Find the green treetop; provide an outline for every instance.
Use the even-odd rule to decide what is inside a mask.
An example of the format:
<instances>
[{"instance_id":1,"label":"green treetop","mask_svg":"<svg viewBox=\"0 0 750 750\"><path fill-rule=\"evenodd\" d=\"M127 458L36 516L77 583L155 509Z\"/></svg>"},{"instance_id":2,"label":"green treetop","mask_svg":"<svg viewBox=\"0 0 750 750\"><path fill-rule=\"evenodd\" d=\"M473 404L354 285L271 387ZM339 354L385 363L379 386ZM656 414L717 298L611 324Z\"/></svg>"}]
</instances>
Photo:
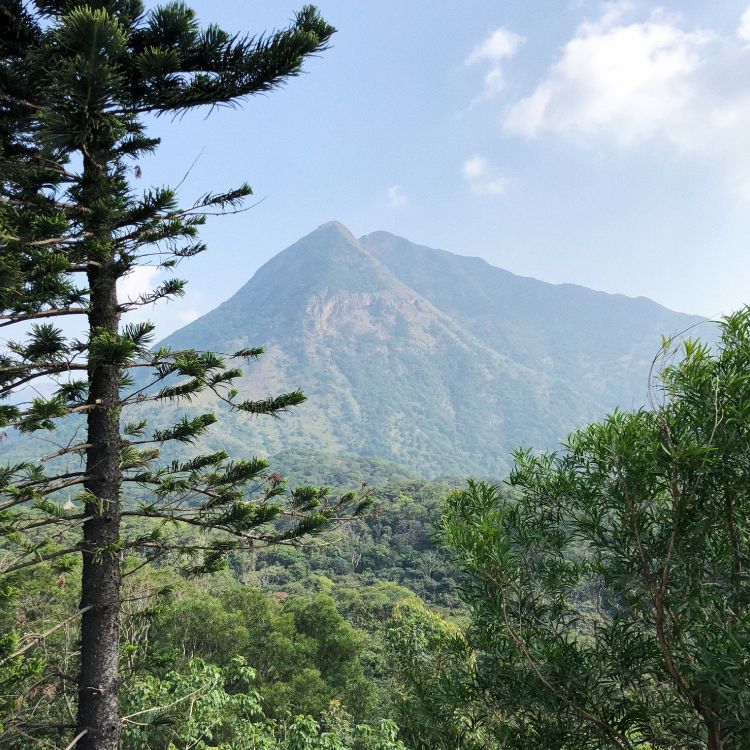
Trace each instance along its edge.
<instances>
[{"instance_id":1,"label":"green treetop","mask_svg":"<svg viewBox=\"0 0 750 750\"><path fill-rule=\"evenodd\" d=\"M588 747L737 750L750 746L750 339L750 308L723 320L715 348L692 341L682 344L682 357L667 364L654 387L652 409L617 413L571 435L560 454L517 453L511 481L516 497L477 482L451 497L442 525L444 538L468 577L465 591L472 611L471 643L477 652L477 690L501 747L584 750Z\"/></svg>"}]
</instances>

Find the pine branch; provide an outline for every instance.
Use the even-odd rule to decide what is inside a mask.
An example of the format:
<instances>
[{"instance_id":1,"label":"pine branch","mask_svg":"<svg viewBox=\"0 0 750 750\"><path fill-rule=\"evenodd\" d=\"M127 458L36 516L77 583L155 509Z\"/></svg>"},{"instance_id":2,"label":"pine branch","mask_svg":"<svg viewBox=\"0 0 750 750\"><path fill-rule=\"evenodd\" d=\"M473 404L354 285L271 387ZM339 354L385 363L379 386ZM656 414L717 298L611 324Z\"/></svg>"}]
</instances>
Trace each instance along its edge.
<instances>
[{"instance_id":1,"label":"pine branch","mask_svg":"<svg viewBox=\"0 0 750 750\"><path fill-rule=\"evenodd\" d=\"M39 462L47 462L53 459L72 453L80 453L91 447L91 443L76 443L78 444L71 445L61 449L53 453L39 458Z\"/></svg>"},{"instance_id":2,"label":"pine branch","mask_svg":"<svg viewBox=\"0 0 750 750\"><path fill-rule=\"evenodd\" d=\"M9 662L21 655L41 642L58 630L70 622L79 618L84 611L87 611L92 608L89 606L64 619L54 626L41 633L29 636L29 643L0 660L0 666ZM62 725L67 728L71 725Z\"/></svg>"},{"instance_id":3,"label":"pine branch","mask_svg":"<svg viewBox=\"0 0 750 750\"><path fill-rule=\"evenodd\" d=\"M68 555L81 552L79 546L75 546L44 555L39 555L36 559L15 564L0 570L0 575L6 575L56 559Z\"/></svg>"},{"instance_id":4,"label":"pine branch","mask_svg":"<svg viewBox=\"0 0 750 750\"><path fill-rule=\"evenodd\" d=\"M21 315L0 316L0 328L15 324L32 320L72 315L85 315L89 312L88 308L78 307L63 308L43 310L35 313L25 313Z\"/></svg>"}]
</instances>

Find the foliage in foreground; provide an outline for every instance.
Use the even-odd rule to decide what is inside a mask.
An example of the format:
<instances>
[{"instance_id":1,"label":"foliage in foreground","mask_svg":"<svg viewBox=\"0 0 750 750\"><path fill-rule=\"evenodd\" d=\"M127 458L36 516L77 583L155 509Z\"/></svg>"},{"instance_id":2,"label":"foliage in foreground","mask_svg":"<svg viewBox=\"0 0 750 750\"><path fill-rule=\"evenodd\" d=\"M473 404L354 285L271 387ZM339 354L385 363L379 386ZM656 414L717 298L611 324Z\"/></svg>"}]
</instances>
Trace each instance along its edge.
<instances>
[{"instance_id":1,"label":"foliage in foreground","mask_svg":"<svg viewBox=\"0 0 750 750\"><path fill-rule=\"evenodd\" d=\"M265 720L258 693L253 689L255 673L240 657L234 657L226 668L208 664L199 659L193 660L186 672L169 672L162 678L148 677L136 683L128 693L126 704L126 728L123 734L122 750L150 750L155 747L176 748L190 747L199 750L407 750L397 738L397 728L392 722L382 721L376 726L352 723L349 716L333 702L323 719L324 727L312 717L300 715L290 719L275 722Z\"/></svg>"},{"instance_id":2,"label":"foliage in foreground","mask_svg":"<svg viewBox=\"0 0 750 750\"><path fill-rule=\"evenodd\" d=\"M199 736L211 746L206 729L221 716L221 725L210 730L216 740L238 743L247 735L269 741L285 737L294 716L305 716L306 727L312 720L345 743L352 741L355 725L375 727L392 715L390 657L385 648L382 634L396 603L413 595L391 583L356 589L332 588L332 595L306 595L269 594L232 579L227 571L189 581L165 567L158 568L132 557L127 561L121 629L121 695L127 742L143 742L147 747L165 748L170 741L180 748ZM0 612L0 632L24 622L25 631L47 635L0 645L0 747L16 750L45 746L45 742L64 746L65 730L72 720L76 685L68 676L75 673L78 658L77 575L60 575L48 565L16 577L17 594ZM46 726L45 741L30 740L27 731L30 725ZM3 662L10 649L27 648L12 661Z\"/></svg>"},{"instance_id":3,"label":"foliage in foreground","mask_svg":"<svg viewBox=\"0 0 750 750\"><path fill-rule=\"evenodd\" d=\"M466 636L455 624L448 622L429 610L419 600L408 600L398 604L386 628L386 641L394 672L393 708L397 722L407 743L416 750L476 750L493 747L485 730L482 712L474 694L475 657Z\"/></svg>"},{"instance_id":4,"label":"foliage in foreground","mask_svg":"<svg viewBox=\"0 0 750 750\"><path fill-rule=\"evenodd\" d=\"M458 612L455 576L446 555L435 547L433 524L439 516L440 499L451 489L446 484L410 481L372 490L376 512L343 528L343 537L319 546L290 549L271 548L251 557L238 550L229 553L230 569L209 576L187 579L177 574L169 560L154 561L142 567L142 555L126 559L121 651L123 697L144 674L163 681L168 673L184 674L194 658L219 669L226 669L237 655L255 670L253 689L259 694L264 717L281 725L291 716L307 715L331 731L323 720L332 702L338 702L354 723L376 725L384 718L400 719L394 678L402 658L409 654L399 644L410 642L411 621L406 617L392 622L395 605L415 596L404 585L420 593L431 604L449 604L451 612ZM64 676L75 674L80 562L64 557L66 568L54 562L21 570L9 577L16 592L0 606L0 632L16 632L15 638L0 644L0 661L18 648L27 648L21 655L0 666L0 722L6 725L0 746L14 749L38 746L23 735L32 723L47 725L45 740L61 743L75 698L75 684ZM62 622L63 626L37 642L32 636L56 628ZM188 547L198 532L181 532ZM343 481L355 485L357 477L346 474ZM394 639L390 636L404 626L404 634ZM300 473L300 482L311 478Z\"/></svg>"},{"instance_id":5,"label":"foliage in foreground","mask_svg":"<svg viewBox=\"0 0 750 750\"><path fill-rule=\"evenodd\" d=\"M651 410L615 414L570 436L561 454L517 453L511 483L521 495L511 501L497 488L476 482L451 497L442 524L443 537L468 577L465 593L472 612L468 641L476 652L475 689L486 705L485 719L502 748L546 748L560 750L660 748L736 750L750 746L750 368L750 309L724 319L716 350L695 342L685 342L681 358L662 369Z\"/></svg>"}]
</instances>

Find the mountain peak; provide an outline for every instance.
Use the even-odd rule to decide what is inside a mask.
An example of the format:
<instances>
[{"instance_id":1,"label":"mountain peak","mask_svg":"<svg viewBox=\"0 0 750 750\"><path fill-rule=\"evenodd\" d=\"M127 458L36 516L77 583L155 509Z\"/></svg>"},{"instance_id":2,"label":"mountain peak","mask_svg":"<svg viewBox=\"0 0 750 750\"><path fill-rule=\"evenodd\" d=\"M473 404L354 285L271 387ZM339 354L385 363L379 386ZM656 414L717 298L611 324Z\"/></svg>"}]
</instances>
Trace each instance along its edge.
<instances>
[{"instance_id":1,"label":"mountain peak","mask_svg":"<svg viewBox=\"0 0 750 750\"><path fill-rule=\"evenodd\" d=\"M319 225L315 231L309 234L313 235L318 233L331 234L338 234L351 241L357 242L357 238L353 234L344 224L336 220L332 220Z\"/></svg>"},{"instance_id":2,"label":"mountain peak","mask_svg":"<svg viewBox=\"0 0 750 750\"><path fill-rule=\"evenodd\" d=\"M358 239L339 221L327 222L268 261L231 299L170 337L166 343L174 347L233 351L262 344L268 350L244 385L260 394L303 388L310 400L293 418L268 430L236 421L236 433L241 444L272 453L282 448L304 450L311 447L397 461L426 474L491 474L499 477L508 467L508 451L521 444L550 448L571 429L601 416L613 407L636 408L645 400L645 377L663 333L683 330L697 321L652 303L519 277L474 258L421 246L387 232L374 232Z\"/></svg>"}]
</instances>

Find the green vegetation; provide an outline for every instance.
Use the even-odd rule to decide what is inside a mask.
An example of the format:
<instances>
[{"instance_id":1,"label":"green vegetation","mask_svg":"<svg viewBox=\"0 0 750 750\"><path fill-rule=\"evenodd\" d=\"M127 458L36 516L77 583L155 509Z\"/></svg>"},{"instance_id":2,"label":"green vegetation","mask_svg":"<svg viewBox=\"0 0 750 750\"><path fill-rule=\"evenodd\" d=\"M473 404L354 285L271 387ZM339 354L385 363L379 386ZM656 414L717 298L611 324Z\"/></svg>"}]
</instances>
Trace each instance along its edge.
<instances>
[{"instance_id":1,"label":"green vegetation","mask_svg":"<svg viewBox=\"0 0 750 750\"><path fill-rule=\"evenodd\" d=\"M302 388L309 399L305 406L279 424L253 426L240 413L223 419L226 442L215 443L238 453L248 448L270 455L326 452L391 461L422 477L503 477L511 470L510 452L520 444L552 449L570 430L600 417L616 406L646 403L646 374L662 334L682 332L700 321L696 317L674 313L650 301L609 295L570 285L553 285L513 275L479 260L419 246L381 231L358 239L336 222L324 225L272 258L228 301L165 339L170 346L191 348L251 346L261 340L268 352L248 375L247 388Z\"/></svg>"},{"instance_id":2,"label":"green vegetation","mask_svg":"<svg viewBox=\"0 0 750 750\"><path fill-rule=\"evenodd\" d=\"M372 511L364 517L347 524L336 533L300 549L275 547L253 558L243 554L233 556L230 561L240 579L266 589L302 595L310 590L331 591L339 587L354 588L377 583L395 583L409 590L441 610L457 612L461 607L456 574L446 550L436 543L434 527L439 518L445 497L458 483L413 481L383 486L371 491Z\"/></svg>"},{"instance_id":3,"label":"green vegetation","mask_svg":"<svg viewBox=\"0 0 750 750\"><path fill-rule=\"evenodd\" d=\"M750 622L748 569L750 524L750 309L724 319L716 351L696 342L685 342L680 359L665 366L654 389L653 410L617 413L570 436L562 454L517 453L511 483L520 494L508 500L494 487L475 483L450 498L442 525L443 536L469 580L465 589L471 610L470 647L477 654L476 685L481 686L486 720L502 748L678 748L741 749L750 744Z\"/></svg>"},{"instance_id":4,"label":"green vegetation","mask_svg":"<svg viewBox=\"0 0 750 750\"><path fill-rule=\"evenodd\" d=\"M12 463L0 468L0 532L5 542L0 570L5 597L13 595L13 573L53 560L67 566L72 556L81 556L80 643L76 666L77 701L68 744L82 750L116 750L124 724L119 707L122 558L141 549L147 560L172 555L191 573L217 571L231 549L291 543L364 509L366 502L351 508L352 492L334 500L325 490L305 485L288 494L279 475L266 473L267 462L219 449L168 460L160 454L163 445L193 445L217 419L210 409L188 415L171 410L169 423L157 425L130 407L183 402L208 391L227 408L250 415L276 416L305 400L300 390L262 399L243 398L233 384L243 374L229 359L255 359L263 349L248 346L223 354L207 349L151 348L155 326L146 322L122 322L123 315L184 294L184 281L171 277L134 299L118 300L118 282L144 264L166 272L206 249L197 234L207 215L239 209L252 191L247 184L201 195L191 204L181 206L175 188L151 188L138 195L132 184L140 169L135 160L160 146L146 131L146 118L238 103L248 96L271 91L300 72L306 58L325 49L334 31L311 5L300 10L288 29L253 37L230 34L213 25L202 28L191 8L177 2L148 10L137 0L75 4L64 0L29 3L13 0L2 5L0 140L0 327L13 331L0 354L0 426L24 434L53 431L67 416L77 420L54 451L37 461ZM42 742L47 729L30 719L25 734ZM4 640L13 671L17 638L14 628ZM62 317L73 321L66 331L54 324ZM189 538L181 534L181 526L202 532ZM75 493L71 508L65 505L66 493Z\"/></svg>"},{"instance_id":5,"label":"green vegetation","mask_svg":"<svg viewBox=\"0 0 750 750\"><path fill-rule=\"evenodd\" d=\"M121 649L123 712L125 719L122 747L211 747L451 750L604 750L741 750L748 742L750 624L747 571L750 415L750 313L749 309L722 322L720 342L713 348L688 341L666 365L654 386L654 409L616 413L571 435L559 454L518 452L508 487L474 482L459 490L449 483L402 480L371 490L374 512L310 547L230 552L228 570L196 578L180 576L169 560L147 562L142 555L126 559ZM37 646L28 636L5 639L0 670L0 703L7 747L22 748L31 719L55 728L46 737L62 736L76 688L66 677L75 661L78 561L71 560L67 573L53 563L15 573L0 621L0 632L47 633ZM362 465L354 465L346 482L355 482ZM291 466L301 479L309 465ZM342 472L342 458L329 471Z\"/></svg>"},{"instance_id":6,"label":"green vegetation","mask_svg":"<svg viewBox=\"0 0 750 750\"><path fill-rule=\"evenodd\" d=\"M184 283L171 277L135 300L118 301L117 282L141 265L166 271L205 249L197 234L208 213L237 209L252 192L248 186L207 194L185 207L169 187L135 194L136 158L160 145L145 133L146 117L235 102L278 87L327 45L334 30L308 5L284 31L248 38L199 25L191 9L176 2L147 11L140 1L6 0L0 11L0 326L14 332L0 351L0 429L9 463L0 466L0 747L17 750L746 750L750 737L750 308L722 320L717 342L665 342L648 409L619 411L572 433L556 454L519 448L507 485L493 484L507 465L505 449L522 441L547 446L564 430L636 395L655 329L681 329L695 321L649 303L520 279L476 260L419 247L382 232L358 239L334 221L275 257L231 300L154 348L151 323L122 323L123 315L182 294ZM230 360L258 360L260 342L270 347L253 372L255 389L289 392L265 398L240 397L246 377ZM280 415L303 402L302 383L315 399L311 409L273 429L248 425L249 418ZM289 468L290 483L247 450L275 456ZM56 448L40 458L32 435L54 433ZM212 431L217 411L226 428ZM479 479L448 479L469 471Z\"/></svg>"},{"instance_id":7,"label":"green vegetation","mask_svg":"<svg viewBox=\"0 0 750 750\"><path fill-rule=\"evenodd\" d=\"M396 726L381 718L389 713L389 699L382 676L388 673L382 638L383 627L397 599L411 596L407 591L342 591L342 607L367 621L369 632L357 629L345 619L331 596L288 597L266 594L221 572L189 581L167 567L155 568L134 557L126 561L120 645L124 731L120 746L129 749L193 745L204 748L351 748L355 750L397 750ZM32 573L17 574L15 581L22 592L1 612L0 625L4 631L21 621L33 632L49 631L33 659L18 657L12 673L2 672L2 747L27 748L29 730L46 725L46 738L63 737L75 699L75 683L67 677L76 659L76 606L80 591L76 567L65 576L45 564ZM3 659L20 644L3 644Z\"/></svg>"}]
</instances>

